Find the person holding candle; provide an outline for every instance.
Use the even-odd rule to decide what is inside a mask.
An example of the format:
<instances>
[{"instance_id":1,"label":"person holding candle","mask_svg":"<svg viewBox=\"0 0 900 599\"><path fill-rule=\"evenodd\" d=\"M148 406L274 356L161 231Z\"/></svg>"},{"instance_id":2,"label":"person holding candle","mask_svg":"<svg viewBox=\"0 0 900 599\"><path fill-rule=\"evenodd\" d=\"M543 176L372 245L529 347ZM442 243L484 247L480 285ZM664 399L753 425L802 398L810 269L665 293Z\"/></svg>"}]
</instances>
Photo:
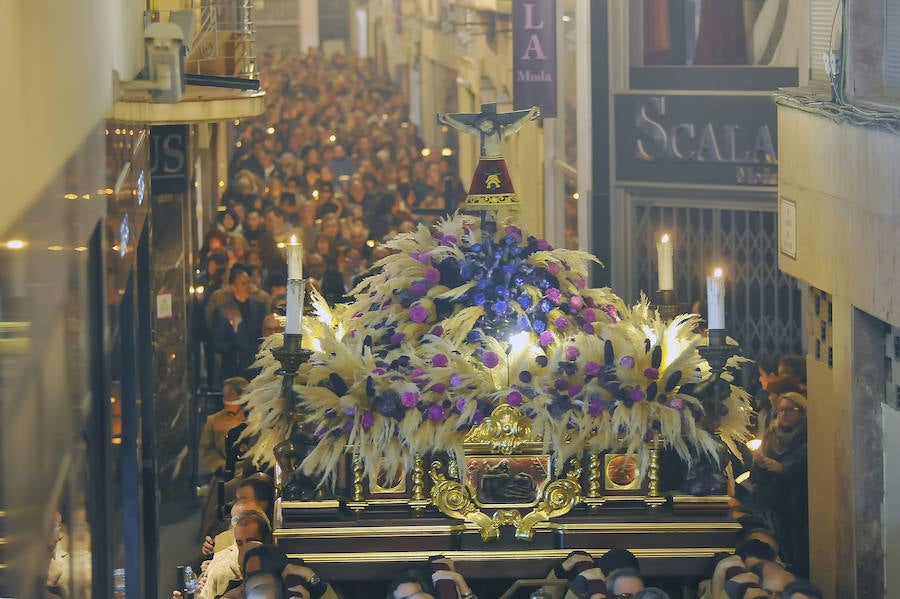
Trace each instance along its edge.
<instances>
[{"instance_id":1,"label":"person holding candle","mask_svg":"<svg viewBox=\"0 0 900 599\"><path fill-rule=\"evenodd\" d=\"M792 574L806 578L809 572L808 515L807 482L808 478L807 449L807 398L799 392L789 392L779 395L776 406L777 420L764 433L761 446L754 455L750 478L753 483L753 507L774 520L776 537L784 560Z\"/></svg>"},{"instance_id":2,"label":"person holding candle","mask_svg":"<svg viewBox=\"0 0 900 599\"><path fill-rule=\"evenodd\" d=\"M234 264L229 277L230 297L216 308L212 319L211 334L212 349L221 357L220 373L222 378L241 376L250 379L254 374L251 369L262 332L262 324L268 309L263 303L251 297L251 284L249 271L243 264Z\"/></svg>"}]
</instances>

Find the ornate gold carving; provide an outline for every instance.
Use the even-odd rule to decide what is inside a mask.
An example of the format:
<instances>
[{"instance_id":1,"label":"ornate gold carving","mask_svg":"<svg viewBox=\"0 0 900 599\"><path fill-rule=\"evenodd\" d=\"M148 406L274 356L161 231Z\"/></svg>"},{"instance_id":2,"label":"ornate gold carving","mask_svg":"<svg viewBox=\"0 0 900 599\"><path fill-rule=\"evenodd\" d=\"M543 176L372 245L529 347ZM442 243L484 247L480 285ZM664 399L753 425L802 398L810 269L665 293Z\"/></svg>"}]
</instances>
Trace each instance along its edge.
<instances>
[{"instance_id":1,"label":"ornate gold carving","mask_svg":"<svg viewBox=\"0 0 900 599\"><path fill-rule=\"evenodd\" d=\"M591 452L589 457L588 472L588 489L587 498L597 498L601 496L602 484L602 478L601 457L599 453L595 452Z\"/></svg>"},{"instance_id":2,"label":"ornate gold carving","mask_svg":"<svg viewBox=\"0 0 900 599\"><path fill-rule=\"evenodd\" d=\"M493 450L508 456L525 443L531 440L531 420L515 408L504 403L495 409L492 414L470 432L466 438L465 443L485 443L490 445Z\"/></svg>"},{"instance_id":3,"label":"ornate gold carving","mask_svg":"<svg viewBox=\"0 0 900 599\"><path fill-rule=\"evenodd\" d=\"M423 458L421 454L416 453L414 457L414 467L412 479L413 483L413 500L419 501L425 499L424 492L424 479Z\"/></svg>"},{"instance_id":4,"label":"ornate gold carving","mask_svg":"<svg viewBox=\"0 0 900 599\"><path fill-rule=\"evenodd\" d=\"M489 207L494 207L502 205L518 207L521 202L517 193L502 193L500 194L472 194L467 196L466 203L466 208Z\"/></svg>"},{"instance_id":5,"label":"ornate gold carving","mask_svg":"<svg viewBox=\"0 0 900 599\"><path fill-rule=\"evenodd\" d=\"M648 473L648 497L660 497L659 488L659 446L660 442L658 436L654 441L650 450Z\"/></svg>"},{"instance_id":6,"label":"ornate gold carving","mask_svg":"<svg viewBox=\"0 0 900 599\"><path fill-rule=\"evenodd\" d=\"M471 522L479 527L483 541L496 540L499 536L499 528L493 523L491 518L479 510L472 500L467 487L457 481L448 479L441 471L441 464L438 460L431 463L430 474L432 481L431 497L434 504L441 512L451 517Z\"/></svg>"},{"instance_id":7,"label":"ornate gold carving","mask_svg":"<svg viewBox=\"0 0 900 599\"><path fill-rule=\"evenodd\" d=\"M476 505L467 486L457 481L448 479L441 471L442 464L438 461L432 463L430 473L433 485L431 496L434 504L443 514L475 524L480 530L483 542L499 539L499 530L501 526L514 526L516 539L529 540L533 538L535 526L554 517L566 514L581 500L581 488L580 484L581 468L579 462L574 458L569 463L569 468L565 477L552 482L546 486L536 507L530 512L523 516L520 511L513 509L498 509L490 517Z\"/></svg>"},{"instance_id":8,"label":"ornate gold carving","mask_svg":"<svg viewBox=\"0 0 900 599\"><path fill-rule=\"evenodd\" d=\"M358 451L354 451L352 461L353 483L353 500L358 502L364 500L363 491L363 467L361 458Z\"/></svg>"}]
</instances>

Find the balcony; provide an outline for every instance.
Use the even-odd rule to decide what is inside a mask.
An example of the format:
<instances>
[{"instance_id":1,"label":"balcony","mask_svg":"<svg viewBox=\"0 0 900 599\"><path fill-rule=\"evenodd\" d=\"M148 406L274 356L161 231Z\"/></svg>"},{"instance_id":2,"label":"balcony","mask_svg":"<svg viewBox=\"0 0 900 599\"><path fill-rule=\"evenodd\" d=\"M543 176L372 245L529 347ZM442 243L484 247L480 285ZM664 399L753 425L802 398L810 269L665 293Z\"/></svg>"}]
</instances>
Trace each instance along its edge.
<instances>
[{"instance_id":1,"label":"balcony","mask_svg":"<svg viewBox=\"0 0 900 599\"><path fill-rule=\"evenodd\" d=\"M165 10L149 10L145 16L147 23L160 22L178 24L184 33L186 53L184 61L186 84L182 99L176 103L154 102L147 91L124 90L109 117L119 121L158 124L225 120L252 117L264 112L264 92L258 89L258 74L255 50L255 20L254 0L171 0Z\"/></svg>"}]
</instances>

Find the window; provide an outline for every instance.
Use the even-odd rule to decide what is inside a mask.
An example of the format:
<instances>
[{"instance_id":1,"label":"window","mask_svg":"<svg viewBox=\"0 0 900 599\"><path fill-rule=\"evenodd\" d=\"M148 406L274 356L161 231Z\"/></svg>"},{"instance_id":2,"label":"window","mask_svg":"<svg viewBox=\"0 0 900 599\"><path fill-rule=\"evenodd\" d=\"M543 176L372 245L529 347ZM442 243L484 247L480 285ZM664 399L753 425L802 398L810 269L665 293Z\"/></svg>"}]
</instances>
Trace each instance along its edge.
<instances>
[{"instance_id":1,"label":"window","mask_svg":"<svg viewBox=\"0 0 900 599\"><path fill-rule=\"evenodd\" d=\"M900 28L900 0L846 0L844 24L845 30L844 42L846 46L844 53L846 64L843 89L847 99L857 102L889 107L894 110L900 102Z\"/></svg>"}]
</instances>

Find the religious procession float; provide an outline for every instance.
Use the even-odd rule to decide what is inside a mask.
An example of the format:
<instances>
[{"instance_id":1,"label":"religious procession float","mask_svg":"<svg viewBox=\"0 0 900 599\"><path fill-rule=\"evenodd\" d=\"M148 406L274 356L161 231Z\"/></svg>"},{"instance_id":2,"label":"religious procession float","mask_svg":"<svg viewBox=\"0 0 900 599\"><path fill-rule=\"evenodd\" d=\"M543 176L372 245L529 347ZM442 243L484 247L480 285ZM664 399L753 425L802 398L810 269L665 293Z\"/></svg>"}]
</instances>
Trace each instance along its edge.
<instances>
[{"instance_id":1,"label":"religious procession float","mask_svg":"<svg viewBox=\"0 0 900 599\"><path fill-rule=\"evenodd\" d=\"M746 393L731 382L727 365L741 359L720 325L703 332L699 314L681 314L644 297L630 306L608 288L590 288L587 275L595 258L587 253L553 247L497 213L519 203L500 152L500 140L537 116L537 109L500 114L487 104L479 115L439 115L440 121L481 137L481 158L466 202L475 214L460 213L386 242L393 253L375 264L372 273L350 292L351 302L331 308L313 292L303 314L302 248L288 245L289 298L286 333L267 338L256 362L261 371L243 394L249 412L244 436L253 443L245 456L261 466L278 466L280 495L275 534L280 545L332 579L390 578L402 565L436 554L450 555L472 577L541 575L575 548L598 553L617 545L637 554L647 575L703 573L715 553L732 548L737 526L729 512L727 453L746 441L750 411Z\"/></svg>"}]
</instances>

